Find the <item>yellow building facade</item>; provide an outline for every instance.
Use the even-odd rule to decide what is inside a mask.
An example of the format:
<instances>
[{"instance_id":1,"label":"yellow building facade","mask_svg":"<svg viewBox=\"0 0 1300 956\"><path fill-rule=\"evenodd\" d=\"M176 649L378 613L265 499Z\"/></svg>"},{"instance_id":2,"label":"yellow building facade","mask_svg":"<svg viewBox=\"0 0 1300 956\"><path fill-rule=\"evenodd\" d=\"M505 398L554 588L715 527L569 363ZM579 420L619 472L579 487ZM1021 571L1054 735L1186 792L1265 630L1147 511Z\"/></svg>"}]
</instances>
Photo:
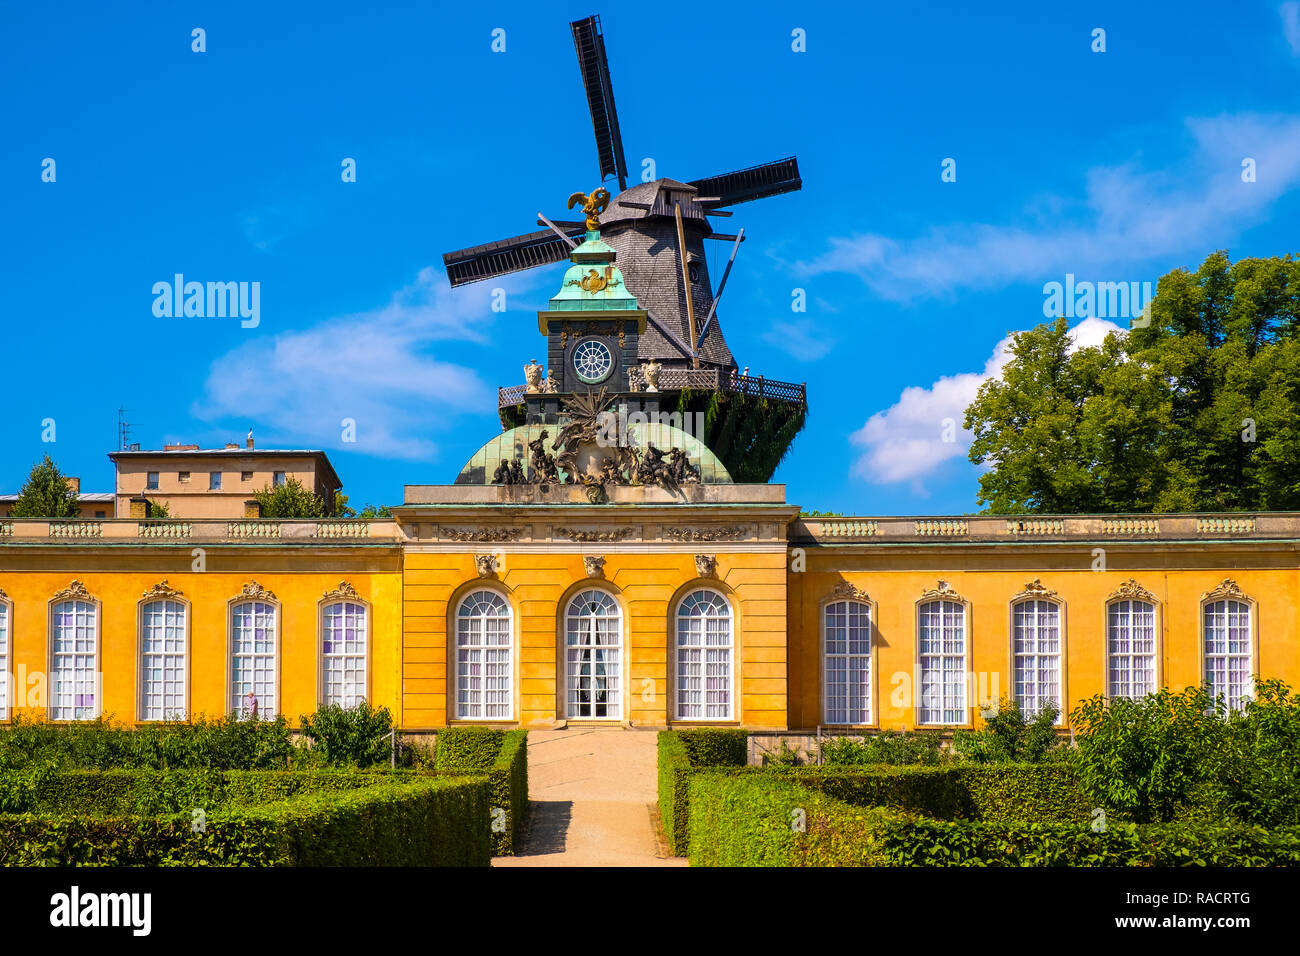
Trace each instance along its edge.
<instances>
[{"instance_id":1,"label":"yellow building facade","mask_svg":"<svg viewBox=\"0 0 1300 956\"><path fill-rule=\"evenodd\" d=\"M19 713L63 721L108 716L127 723L250 711L297 718L324 703L369 702L389 708L402 731L416 733L458 723L541 728L588 722L635 727L740 726L763 732L975 727L981 706L1011 696L1032 711L1048 700L1070 707L1093 694L1135 694L1208 682L1237 704L1256 676L1300 683L1300 514L1002 518L800 518L779 485L694 485L678 493L641 485L613 488L609 499L593 503L581 486L410 486L391 520L250 521L6 520L0 526L0 664L7 687L4 721Z\"/></svg>"}]
</instances>

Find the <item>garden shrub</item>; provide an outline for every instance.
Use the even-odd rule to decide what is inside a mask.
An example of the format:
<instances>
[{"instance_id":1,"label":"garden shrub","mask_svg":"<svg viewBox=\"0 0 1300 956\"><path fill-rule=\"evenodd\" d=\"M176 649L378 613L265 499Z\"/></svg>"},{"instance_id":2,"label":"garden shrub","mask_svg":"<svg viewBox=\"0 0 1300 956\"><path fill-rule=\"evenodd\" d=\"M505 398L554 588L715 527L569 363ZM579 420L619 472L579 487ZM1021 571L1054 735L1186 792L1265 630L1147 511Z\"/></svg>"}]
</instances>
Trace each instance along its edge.
<instances>
[{"instance_id":1,"label":"garden shrub","mask_svg":"<svg viewBox=\"0 0 1300 956\"><path fill-rule=\"evenodd\" d=\"M934 765L945 761L946 756L942 748L942 737L938 732L928 731L911 732L885 731L868 735L860 742L846 737L836 737L823 740L819 749L823 764L846 765L874 765L883 764L898 765L921 764Z\"/></svg>"},{"instance_id":2,"label":"garden shrub","mask_svg":"<svg viewBox=\"0 0 1300 956\"><path fill-rule=\"evenodd\" d=\"M1283 681L1271 680L1257 683L1253 699L1247 700L1242 711L1229 713L1213 781L1207 788L1226 812L1243 821L1270 827L1300 825L1300 700Z\"/></svg>"},{"instance_id":3,"label":"garden shrub","mask_svg":"<svg viewBox=\"0 0 1300 956\"><path fill-rule=\"evenodd\" d=\"M202 831L196 832L190 812L156 815L96 815L0 814L0 865L79 865L160 866L172 865L399 866L489 865L491 852L487 781L481 778L371 775L371 785L334 792L306 792L292 798L257 806L224 806L207 814Z\"/></svg>"},{"instance_id":4,"label":"garden shrub","mask_svg":"<svg viewBox=\"0 0 1300 956\"><path fill-rule=\"evenodd\" d=\"M495 852L499 855L513 855L516 848L516 836L528 806L527 761L527 732L523 730L506 731L479 727L454 727L438 732L433 765L441 773L487 774L490 789L495 841ZM505 810L504 819L498 814L498 810Z\"/></svg>"},{"instance_id":5,"label":"garden shrub","mask_svg":"<svg viewBox=\"0 0 1300 956\"><path fill-rule=\"evenodd\" d=\"M713 766L742 767L748 762L748 731L726 729L695 729L684 731L663 731L658 734L657 745L658 806L662 825L671 852L679 856L686 855L689 833L689 779L696 769Z\"/></svg>"},{"instance_id":6,"label":"garden shrub","mask_svg":"<svg viewBox=\"0 0 1300 956\"><path fill-rule=\"evenodd\" d=\"M320 753L325 763L332 765L371 766L392 761L395 743L387 739L393 728L391 715L386 707L373 708L364 700L353 707L345 708L339 705L323 705L314 714L301 716L300 721L303 733Z\"/></svg>"},{"instance_id":7,"label":"garden shrub","mask_svg":"<svg viewBox=\"0 0 1300 956\"><path fill-rule=\"evenodd\" d=\"M1060 712L1056 705L1050 702L1046 703L1032 719L1027 719L1017 702L1004 697L992 711L984 713L984 727L977 731L958 730L954 733L953 750L962 759L978 763L1039 763L1064 751L1056 726Z\"/></svg>"}]
</instances>

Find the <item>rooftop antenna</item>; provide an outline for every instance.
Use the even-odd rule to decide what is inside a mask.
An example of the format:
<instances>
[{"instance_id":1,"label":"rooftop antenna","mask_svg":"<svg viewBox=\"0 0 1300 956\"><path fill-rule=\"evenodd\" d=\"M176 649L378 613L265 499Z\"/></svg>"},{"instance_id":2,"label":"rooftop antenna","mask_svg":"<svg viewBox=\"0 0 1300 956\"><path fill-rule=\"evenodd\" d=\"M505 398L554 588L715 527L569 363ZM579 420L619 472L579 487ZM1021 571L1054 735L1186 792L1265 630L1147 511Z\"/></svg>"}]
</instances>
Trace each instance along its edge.
<instances>
[{"instance_id":1,"label":"rooftop antenna","mask_svg":"<svg viewBox=\"0 0 1300 956\"><path fill-rule=\"evenodd\" d=\"M122 406L117 411L117 422L119 446L119 451L124 451L128 450L129 440L130 425L125 418L125 410Z\"/></svg>"}]
</instances>

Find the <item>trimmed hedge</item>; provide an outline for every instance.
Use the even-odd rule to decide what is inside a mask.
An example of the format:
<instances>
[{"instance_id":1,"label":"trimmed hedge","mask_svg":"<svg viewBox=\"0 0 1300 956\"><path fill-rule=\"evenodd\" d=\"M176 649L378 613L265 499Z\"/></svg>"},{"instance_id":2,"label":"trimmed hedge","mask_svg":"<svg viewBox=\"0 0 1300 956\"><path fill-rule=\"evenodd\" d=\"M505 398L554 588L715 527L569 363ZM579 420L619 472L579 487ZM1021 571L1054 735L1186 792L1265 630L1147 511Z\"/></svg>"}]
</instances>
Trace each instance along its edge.
<instances>
[{"instance_id":1,"label":"trimmed hedge","mask_svg":"<svg viewBox=\"0 0 1300 956\"><path fill-rule=\"evenodd\" d=\"M931 819L879 807L860 807L801 786L790 776L705 772L690 779L690 864L704 866L1265 866L1300 864L1300 827L1270 831L1250 826L1178 824L1111 824L1101 833L1082 823Z\"/></svg>"},{"instance_id":2,"label":"trimmed hedge","mask_svg":"<svg viewBox=\"0 0 1300 956\"><path fill-rule=\"evenodd\" d=\"M303 793L293 798L259 806L221 808L207 814L203 831L196 834L190 812L153 816L39 816L33 813L0 815L0 865L95 865L120 866L216 865L291 866L413 866L490 865L489 790L486 779L411 776L400 780L375 776L371 785L343 791Z\"/></svg>"},{"instance_id":3,"label":"trimmed hedge","mask_svg":"<svg viewBox=\"0 0 1300 956\"><path fill-rule=\"evenodd\" d=\"M689 780L697 769L711 766L744 767L748 756L748 732L741 730L719 729L696 729L684 731L660 731L657 740L658 803L661 821L671 851L678 856L686 856L689 836Z\"/></svg>"},{"instance_id":4,"label":"trimmed hedge","mask_svg":"<svg viewBox=\"0 0 1300 956\"><path fill-rule=\"evenodd\" d=\"M434 765L439 773L487 774L491 798L492 826L505 828L493 831L496 855L513 855L516 850L516 834L528 806L527 762L527 730L506 731L479 727L455 727L441 730L436 737ZM500 821L496 809L506 810L504 821Z\"/></svg>"}]
</instances>

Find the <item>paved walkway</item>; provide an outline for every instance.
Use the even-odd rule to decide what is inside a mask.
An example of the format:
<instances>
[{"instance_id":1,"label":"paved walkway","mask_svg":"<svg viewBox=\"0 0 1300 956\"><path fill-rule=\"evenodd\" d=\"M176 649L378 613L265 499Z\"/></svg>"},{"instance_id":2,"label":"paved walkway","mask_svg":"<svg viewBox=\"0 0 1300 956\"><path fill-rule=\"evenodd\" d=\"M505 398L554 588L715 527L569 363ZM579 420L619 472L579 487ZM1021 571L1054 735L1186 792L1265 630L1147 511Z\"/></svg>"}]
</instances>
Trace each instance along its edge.
<instances>
[{"instance_id":1,"label":"paved walkway","mask_svg":"<svg viewBox=\"0 0 1300 956\"><path fill-rule=\"evenodd\" d=\"M530 819L526 825L519 856L494 858L493 866L686 866L686 860L667 857L652 821L657 798L656 737L655 732L618 729L573 728L554 731L530 731L528 741Z\"/></svg>"}]
</instances>

